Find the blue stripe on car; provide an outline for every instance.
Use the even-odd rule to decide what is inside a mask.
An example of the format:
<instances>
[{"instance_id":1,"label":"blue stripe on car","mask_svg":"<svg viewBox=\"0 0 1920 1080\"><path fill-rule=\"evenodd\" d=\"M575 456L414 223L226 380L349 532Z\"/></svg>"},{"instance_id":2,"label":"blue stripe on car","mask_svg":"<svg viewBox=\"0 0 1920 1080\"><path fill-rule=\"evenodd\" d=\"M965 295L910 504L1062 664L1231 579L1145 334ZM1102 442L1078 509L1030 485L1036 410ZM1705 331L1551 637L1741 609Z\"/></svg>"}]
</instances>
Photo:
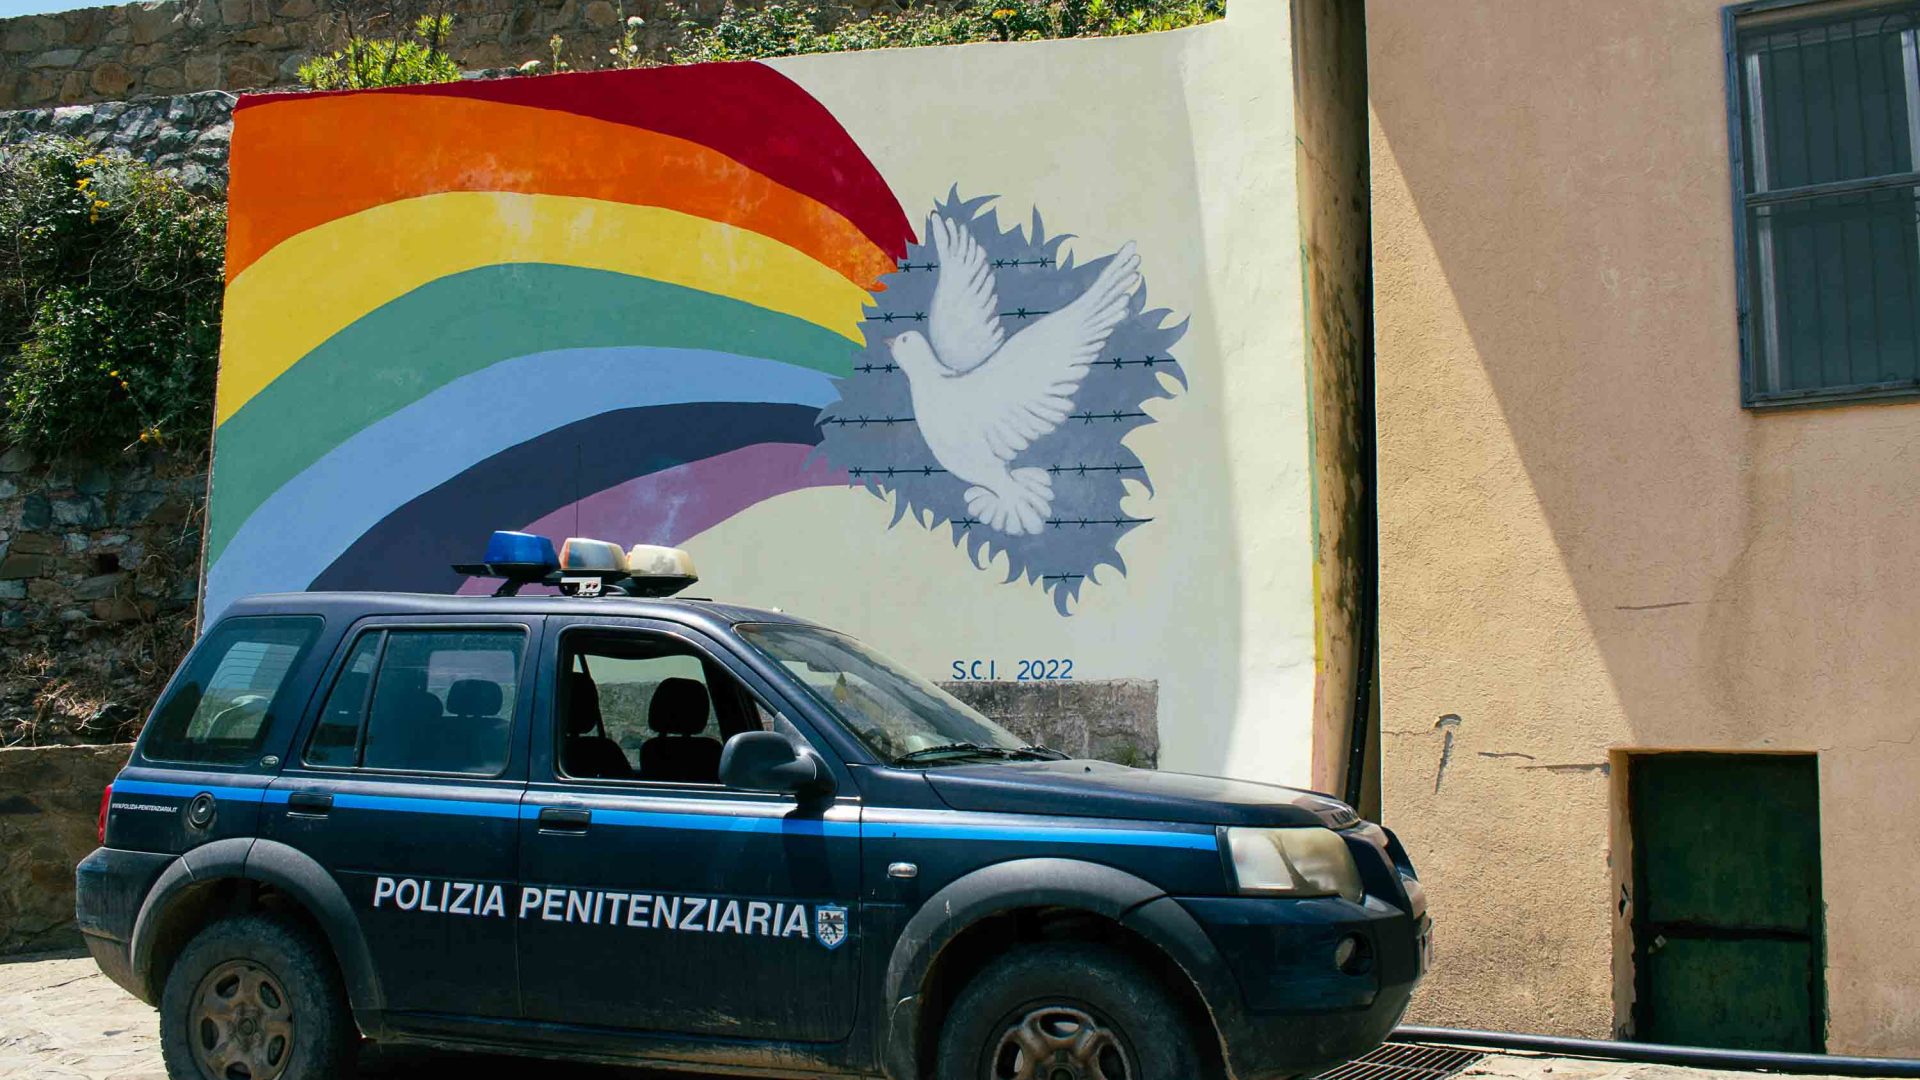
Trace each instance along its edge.
<instances>
[{"instance_id":1,"label":"blue stripe on car","mask_svg":"<svg viewBox=\"0 0 1920 1080\"><path fill-rule=\"evenodd\" d=\"M878 839L965 840L1141 846L1214 851L1218 845L1213 833L1115 828L1042 827L1012 824L926 824L878 821L865 824L865 835ZM862 826L852 822L795 820L779 817L726 817L714 815L592 808L594 823L624 827L665 828L720 832L760 832L847 837L862 836ZM534 804L334 792L333 806L340 808L487 817L535 819L542 807ZM116 793L180 796L185 799L204 791L217 797L242 802L286 803L290 790L123 780L115 784Z\"/></svg>"}]
</instances>

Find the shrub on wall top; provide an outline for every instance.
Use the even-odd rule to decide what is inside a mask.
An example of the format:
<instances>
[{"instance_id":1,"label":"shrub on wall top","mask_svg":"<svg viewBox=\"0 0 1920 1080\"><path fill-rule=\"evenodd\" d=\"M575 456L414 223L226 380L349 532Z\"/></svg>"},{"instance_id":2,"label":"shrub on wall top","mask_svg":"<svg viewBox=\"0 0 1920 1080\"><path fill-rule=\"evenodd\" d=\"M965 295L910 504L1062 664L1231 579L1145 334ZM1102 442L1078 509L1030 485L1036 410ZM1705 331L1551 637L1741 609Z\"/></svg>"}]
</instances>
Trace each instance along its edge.
<instances>
[{"instance_id":1,"label":"shrub on wall top","mask_svg":"<svg viewBox=\"0 0 1920 1080\"><path fill-rule=\"evenodd\" d=\"M420 15L412 26L412 38L371 38L350 32L344 49L313 58L299 66L297 76L304 85L320 90L360 89L459 81L460 67L444 50L452 25L452 15L442 12Z\"/></svg>"},{"instance_id":2,"label":"shrub on wall top","mask_svg":"<svg viewBox=\"0 0 1920 1080\"><path fill-rule=\"evenodd\" d=\"M109 453L146 444L202 450L210 428L223 276L225 209L221 202L188 192L178 181L124 155L92 151L76 140L46 139L0 150L0 238L0 326L0 436L50 455Z\"/></svg>"},{"instance_id":3,"label":"shrub on wall top","mask_svg":"<svg viewBox=\"0 0 1920 1080\"><path fill-rule=\"evenodd\" d=\"M729 0L713 26L688 21L681 25L682 41L671 57L674 63L755 59L780 56L897 47L1126 34L1172 29L1211 21L1224 15L1226 0L972 0L962 3L917 3L889 11L882 8L866 19L854 19L848 10L778 0L754 7L741 7Z\"/></svg>"}]
</instances>

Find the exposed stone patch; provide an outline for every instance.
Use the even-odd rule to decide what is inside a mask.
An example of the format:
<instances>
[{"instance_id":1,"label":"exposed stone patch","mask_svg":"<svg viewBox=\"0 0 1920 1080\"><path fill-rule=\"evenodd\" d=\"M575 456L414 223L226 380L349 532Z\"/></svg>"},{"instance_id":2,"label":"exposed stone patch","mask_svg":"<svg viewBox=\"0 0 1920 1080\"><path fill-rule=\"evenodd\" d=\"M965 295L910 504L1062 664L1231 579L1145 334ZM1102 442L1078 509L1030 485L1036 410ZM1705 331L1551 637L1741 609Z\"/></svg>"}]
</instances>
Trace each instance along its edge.
<instances>
[{"instance_id":1,"label":"exposed stone patch","mask_svg":"<svg viewBox=\"0 0 1920 1080\"><path fill-rule=\"evenodd\" d=\"M1097 759L1146 768L1156 768L1159 748L1157 681L1141 679L1110 680L1000 681L957 681L941 683L943 688L1024 739L1079 757Z\"/></svg>"}]
</instances>

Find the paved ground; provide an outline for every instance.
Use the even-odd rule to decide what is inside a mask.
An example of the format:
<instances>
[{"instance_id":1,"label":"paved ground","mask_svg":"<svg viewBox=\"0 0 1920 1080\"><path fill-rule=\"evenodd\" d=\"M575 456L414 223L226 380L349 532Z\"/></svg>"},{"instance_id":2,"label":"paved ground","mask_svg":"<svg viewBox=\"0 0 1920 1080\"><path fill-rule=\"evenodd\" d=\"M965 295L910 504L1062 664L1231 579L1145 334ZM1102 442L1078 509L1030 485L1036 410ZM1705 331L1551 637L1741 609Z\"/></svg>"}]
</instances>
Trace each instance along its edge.
<instances>
[{"instance_id":1,"label":"paved ground","mask_svg":"<svg viewBox=\"0 0 1920 1080\"><path fill-rule=\"evenodd\" d=\"M159 1052L156 1013L100 974L91 959L81 954L0 959L0 1078L32 1078L36 1080L166 1080ZM543 1063L530 1070L528 1060L426 1051L368 1052L355 1080L397 1080L401 1077L457 1075L464 1080L520 1080L535 1074L546 1080L668 1080L668 1075L646 1070ZM672 1080L703 1080L685 1073L675 1073Z\"/></svg>"},{"instance_id":2,"label":"paved ground","mask_svg":"<svg viewBox=\"0 0 1920 1080\"><path fill-rule=\"evenodd\" d=\"M1787 1080L1784 1074L1764 1074L1748 1072L1727 1072L1654 1065L1530 1055L1500 1055L1489 1057L1460 1074L1462 1080L1604 1080ZM1799 1077L1794 1080L1841 1080L1834 1077Z\"/></svg>"},{"instance_id":3,"label":"paved ground","mask_svg":"<svg viewBox=\"0 0 1920 1080\"><path fill-rule=\"evenodd\" d=\"M67 955L0 960L0 1078L32 1078L36 1080L163 1080L154 1012L102 976L88 957ZM667 1080L666 1075L647 1071L546 1063L530 1069L526 1060L425 1052L369 1052L356 1080L395 1080L405 1077L458 1075L464 1080L517 1080L533 1073L547 1080ZM1758 1075L1537 1056L1504 1055L1487 1058L1462 1074L1462 1080L1759 1080ZM700 1080L679 1072L673 1080Z\"/></svg>"}]
</instances>

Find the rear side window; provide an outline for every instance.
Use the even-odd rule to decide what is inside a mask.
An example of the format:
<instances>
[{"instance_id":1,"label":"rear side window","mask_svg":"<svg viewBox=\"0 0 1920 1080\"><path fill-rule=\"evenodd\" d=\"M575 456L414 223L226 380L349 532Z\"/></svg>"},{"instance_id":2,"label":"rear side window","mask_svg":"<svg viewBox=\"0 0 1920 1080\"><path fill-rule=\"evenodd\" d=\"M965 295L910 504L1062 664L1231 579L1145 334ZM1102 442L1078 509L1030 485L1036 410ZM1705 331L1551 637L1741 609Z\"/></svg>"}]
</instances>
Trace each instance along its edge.
<instances>
[{"instance_id":1,"label":"rear side window","mask_svg":"<svg viewBox=\"0 0 1920 1080\"><path fill-rule=\"evenodd\" d=\"M360 636L328 697L303 758L309 765L487 776L499 775L506 766L525 641L524 632L516 630L375 630Z\"/></svg>"},{"instance_id":2,"label":"rear side window","mask_svg":"<svg viewBox=\"0 0 1920 1080\"><path fill-rule=\"evenodd\" d=\"M149 759L192 763L243 764L257 757L276 719L287 712L290 675L318 637L323 621L314 616L254 616L226 619L215 627L194 650L173 689L148 726L141 751Z\"/></svg>"},{"instance_id":3,"label":"rear side window","mask_svg":"<svg viewBox=\"0 0 1920 1080\"><path fill-rule=\"evenodd\" d=\"M375 665L383 638L380 632L364 634L358 639L346 664L334 683L304 757L306 764L324 767L350 767L358 763L359 738Z\"/></svg>"}]
</instances>

